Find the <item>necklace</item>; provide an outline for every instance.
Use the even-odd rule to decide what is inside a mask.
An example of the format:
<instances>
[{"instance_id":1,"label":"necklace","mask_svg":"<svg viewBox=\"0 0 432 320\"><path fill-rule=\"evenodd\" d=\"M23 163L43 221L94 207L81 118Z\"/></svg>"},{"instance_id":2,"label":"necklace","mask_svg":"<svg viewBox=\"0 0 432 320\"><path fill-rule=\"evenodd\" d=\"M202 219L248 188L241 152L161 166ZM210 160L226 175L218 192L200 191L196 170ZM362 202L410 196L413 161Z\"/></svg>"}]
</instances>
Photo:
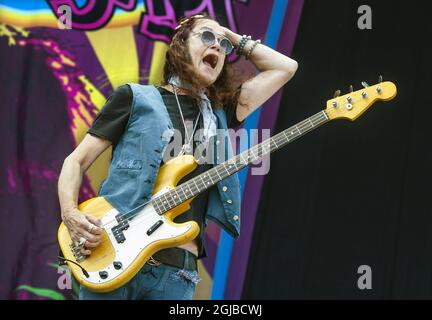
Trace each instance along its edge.
<instances>
[{"instance_id":1,"label":"necklace","mask_svg":"<svg viewBox=\"0 0 432 320\"><path fill-rule=\"evenodd\" d=\"M201 109L197 118L194 127L193 125L193 130L191 135L189 136L185 121L180 104L178 98L177 92L175 87L172 83L171 85L172 85L176 100L179 111L183 124L183 125L185 132L185 141L183 145L179 154L179 156L185 154L192 154L193 148L192 144L192 140L200 118L201 114Z\"/></svg>"}]
</instances>

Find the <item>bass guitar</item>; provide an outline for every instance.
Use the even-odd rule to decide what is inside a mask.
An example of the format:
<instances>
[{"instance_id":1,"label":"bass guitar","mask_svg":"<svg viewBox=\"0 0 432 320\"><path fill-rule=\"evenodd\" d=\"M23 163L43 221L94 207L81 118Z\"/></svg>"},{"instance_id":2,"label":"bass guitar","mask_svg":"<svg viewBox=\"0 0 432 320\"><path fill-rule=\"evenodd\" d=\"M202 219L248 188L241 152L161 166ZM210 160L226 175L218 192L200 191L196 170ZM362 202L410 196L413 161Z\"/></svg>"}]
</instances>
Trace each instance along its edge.
<instances>
[{"instance_id":1,"label":"bass guitar","mask_svg":"<svg viewBox=\"0 0 432 320\"><path fill-rule=\"evenodd\" d=\"M373 86L368 86L364 83L365 88L345 95L336 97L328 101L325 109L310 117L195 177L178 185L179 181L198 167L193 155L182 155L167 162L160 167L151 200L131 216L120 213L102 197L95 197L79 205L80 210L101 219L103 226L102 243L93 250L90 256L81 255L82 245L74 244L65 225L61 223L58 232L58 241L65 261L80 284L95 292L108 292L116 289L128 282L143 266L154 253L164 248L175 247L193 240L199 233L199 227L196 222L174 223L174 218L188 210L194 197L224 179L269 153L277 150L328 121L342 118L354 121L378 100L387 101L395 98L397 90L393 82L381 82Z\"/></svg>"}]
</instances>

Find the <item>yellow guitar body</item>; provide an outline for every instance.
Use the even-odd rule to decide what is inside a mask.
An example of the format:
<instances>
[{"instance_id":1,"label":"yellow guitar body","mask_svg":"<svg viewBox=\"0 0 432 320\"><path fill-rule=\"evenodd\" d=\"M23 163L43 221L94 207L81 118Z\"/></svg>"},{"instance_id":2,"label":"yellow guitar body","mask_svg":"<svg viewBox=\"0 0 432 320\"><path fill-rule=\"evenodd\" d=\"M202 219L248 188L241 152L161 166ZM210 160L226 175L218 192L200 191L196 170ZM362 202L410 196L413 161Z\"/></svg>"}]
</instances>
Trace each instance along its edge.
<instances>
[{"instance_id":1,"label":"yellow guitar body","mask_svg":"<svg viewBox=\"0 0 432 320\"><path fill-rule=\"evenodd\" d=\"M104 232L101 245L93 251L90 257L82 257L72 242L65 224L61 224L58 233L58 239L65 258L79 264L79 266L71 262L67 262L77 280L91 290L99 292L108 292L120 287L129 281L141 268L152 255L159 250L170 247L175 247L193 240L199 233L199 226L193 221L179 224L172 222L174 218L189 209L194 193L188 198L185 192L190 192L188 185L184 190L182 185L176 188L179 181L194 170L197 165L193 156L185 155L176 158L168 162L160 168L155 184L152 201L145 205L132 220L123 221L119 220L119 212L115 209L102 197L91 199L81 204L79 209L101 219L104 226ZM391 82L382 82L380 76L380 83L370 87L364 84L365 88L328 101L326 109L293 126L252 148L215 167L212 174L206 172L193 179L191 186L203 183L203 190L239 170L243 165L236 166L244 162L248 164L258 159L264 154L274 151L313 129L330 120L339 119L355 120L377 101L387 101L393 99L397 92L396 86ZM162 195L170 190L175 193L173 203L169 205L170 199ZM169 199L159 203L164 207L164 203L168 201L168 209L160 208L157 204L160 199ZM182 203L176 200L182 199L181 191L187 200ZM203 191L196 185L198 192Z\"/></svg>"},{"instance_id":2,"label":"yellow guitar body","mask_svg":"<svg viewBox=\"0 0 432 320\"><path fill-rule=\"evenodd\" d=\"M92 254L79 262L73 252L72 240L66 227L62 222L58 230L58 239L60 247L65 258L77 262L93 277L92 281L87 280L79 266L66 261L77 281L90 290L97 292L108 292L116 289L128 282L143 266L154 253L164 248L175 247L193 240L199 233L200 229L197 223L193 221L178 224L173 222L174 218L188 210L193 197L162 215L166 224L170 224L170 230L187 230L183 232L175 233L175 237L166 237L152 241L146 245L143 241L142 250L136 250L137 254L131 258L126 268L124 262L120 271L112 267L119 255L119 247L129 250L126 246L128 242L119 245L107 234L107 227L103 232L101 245L92 250ZM185 155L174 159L161 166L156 180L153 195L163 190L173 189L182 178L194 171L197 165L193 156ZM79 205L80 210L98 218L104 223L104 217L115 209L102 197L96 197L86 201ZM102 279L98 273L104 270L111 270L117 273L115 277ZM143 238L148 237L144 232ZM113 221L110 217L107 221ZM137 227L142 227L142 223Z\"/></svg>"}]
</instances>

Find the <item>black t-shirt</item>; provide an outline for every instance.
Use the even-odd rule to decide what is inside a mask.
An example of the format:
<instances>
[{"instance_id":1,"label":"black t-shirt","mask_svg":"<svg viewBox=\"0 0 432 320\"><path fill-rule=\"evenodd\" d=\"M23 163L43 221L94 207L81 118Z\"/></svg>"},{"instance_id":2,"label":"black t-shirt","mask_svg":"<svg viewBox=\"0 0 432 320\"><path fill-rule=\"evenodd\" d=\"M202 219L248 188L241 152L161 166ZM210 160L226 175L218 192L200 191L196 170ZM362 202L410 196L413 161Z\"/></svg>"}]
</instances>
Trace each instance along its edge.
<instances>
[{"instance_id":1,"label":"black t-shirt","mask_svg":"<svg viewBox=\"0 0 432 320\"><path fill-rule=\"evenodd\" d=\"M108 140L113 143L113 149L117 145L125 129L128 122L131 110L133 94L131 89L128 85L124 85L117 88L111 95L88 131L91 134ZM173 220L178 223L192 220L197 222L200 228L200 233L197 238L199 258L206 256L204 244L204 229L205 213L207 206L209 189L194 198L191 204L191 208ZM184 142L185 132L184 127L175 96L173 93L161 87L157 87L165 104L174 128L180 132ZM195 125L197 117L200 113L199 108L191 97L187 96L178 95L179 102L185 121L191 121ZM234 128L243 123L237 120L235 106L226 106L225 110L227 117L228 128ZM191 173L184 178L179 183L186 181L212 168L212 164L199 164L195 171ZM203 128L203 117L200 115L196 130ZM193 148L196 148L200 142L194 140Z\"/></svg>"}]
</instances>

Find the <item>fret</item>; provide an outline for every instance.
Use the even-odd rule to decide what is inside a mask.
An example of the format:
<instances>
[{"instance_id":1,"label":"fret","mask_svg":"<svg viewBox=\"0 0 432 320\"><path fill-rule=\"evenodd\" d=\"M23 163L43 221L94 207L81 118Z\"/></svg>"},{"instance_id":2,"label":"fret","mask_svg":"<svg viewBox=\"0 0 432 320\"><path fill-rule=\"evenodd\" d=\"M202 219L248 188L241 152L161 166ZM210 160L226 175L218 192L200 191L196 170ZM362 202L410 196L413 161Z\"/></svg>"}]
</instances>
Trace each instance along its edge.
<instances>
[{"instance_id":1,"label":"fret","mask_svg":"<svg viewBox=\"0 0 432 320\"><path fill-rule=\"evenodd\" d=\"M219 176L214 168L213 168L209 170L208 173L210 176L213 182L213 184L215 184L221 180Z\"/></svg>"},{"instance_id":2,"label":"fret","mask_svg":"<svg viewBox=\"0 0 432 320\"><path fill-rule=\"evenodd\" d=\"M215 171L220 181L221 179L222 181L222 177L219 175L217 168L215 168Z\"/></svg>"},{"instance_id":3,"label":"fret","mask_svg":"<svg viewBox=\"0 0 432 320\"><path fill-rule=\"evenodd\" d=\"M223 169L224 166L222 165L218 166L215 169L215 170L218 174L218 176L219 176L221 180L225 178L226 177L224 172L218 172Z\"/></svg>"},{"instance_id":4,"label":"fret","mask_svg":"<svg viewBox=\"0 0 432 320\"><path fill-rule=\"evenodd\" d=\"M306 130L305 128L303 133L306 133L304 132L308 131L313 128L313 125L310 124L310 121L304 123L305 127L306 125Z\"/></svg>"},{"instance_id":5,"label":"fret","mask_svg":"<svg viewBox=\"0 0 432 320\"><path fill-rule=\"evenodd\" d=\"M170 209L170 201L166 199L168 198L165 196L165 198L163 202L164 203L164 207L166 211ZM166 208L165 206L166 204Z\"/></svg>"},{"instance_id":6,"label":"fret","mask_svg":"<svg viewBox=\"0 0 432 320\"><path fill-rule=\"evenodd\" d=\"M192 192L188 183L185 183L184 186L186 190L189 194L188 195L186 194L185 193L186 197L187 198L188 198L193 195L193 192Z\"/></svg>"},{"instance_id":7,"label":"fret","mask_svg":"<svg viewBox=\"0 0 432 320\"><path fill-rule=\"evenodd\" d=\"M251 162L258 160L260 158L258 152L257 155L254 154L253 149L250 149L253 157L253 160ZM249 161L251 160L249 159L248 159Z\"/></svg>"},{"instance_id":8,"label":"fret","mask_svg":"<svg viewBox=\"0 0 432 320\"><path fill-rule=\"evenodd\" d=\"M208 178L213 186L214 183L213 180L212 180L210 175L208 173L208 171L204 176L205 178L207 174ZM208 182L207 183L208 185Z\"/></svg>"},{"instance_id":9,"label":"fret","mask_svg":"<svg viewBox=\"0 0 432 320\"><path fill-rule=\"evenodd\" d=\"M240 159L240 155L237 155L232 158L232 162L235 163L236 167L238 166L236 165L239 165L241 160Z\"/></svg>"},{"instance_id":10,"label":"fret","mask_svg":"<svg viewBox=\"0 0 432 320\"><path fill-rule=\"evenodd\" d=\"M171 191L175 193L176 194L172 197L176 200L173 201L174 208L175 207L179 204L181 204L177 202L180 198L180 197L177 192L176 189L174 189Z\"/></svg>"},{"instance_id":11,"label":"fret","mask_svg":"<svg viewBox=\"0 0 432 320\"><path fill-rule=\"evenodd\" d=\"M164 207L166 207L165 211L166 210L167 211L172 208L172 203L174 202L174 198L173 200L171 193L170 195L170 191L166 192L163 196L165 196L164 203ZM171 201L168 197L168 195L171 199Z\"/></svg>"},{"instance_id":12,"label":"fret","mask_svg":"<svg viewBox=\"0 0 432 320\"><path fill-rule=\"evenodd\" d=\"M295 135L294 130L295 129L292 129L292 127L288 130L291 130L290 132L290 136L293 137L294 137L294 133Z\"/></svg>"},{"instance_id":13,"label":"fret","mask_svg":"<svg viewBox=\"0 0 432 320\"><path fill-rule=\"evenodd\" d=\"M231 161L230 167L234 167L234 171L237 171L245 165L248 165L248 158L247 156L246 161L242 160L244 161ZM243 156L245 153L246 152L242 152ZM240 159L241 159L241 157L237 158ZM231 173L232 175L232 172Z\"/></svg>"},{"instance_id":14,"label":"fret","mask_svg":"<svg viewBox=\"0 0 432 320\"><path fill-rule=\"evenodd\" d=\"M183 193L185 197L184 201L185 200L189 198L188 197L184 191L182 187L180 187L176 189L180 189Z\"/></svg>"},{"instance_id":15,"label":"fret","mask_svg":"<svg viewBox=\"0 0 432 320\"><path fill-rule=\"evenodd\" d=\"M233 159L235 161L233 161L236 172L237 171L239 170L239 166L241 168L244 163L244 161L242 157L242 154L244 153L242 153L240 154Z\"/></svg>"},{"instance_id":16,"label":"fret","mask_svg":"<svg viewBox=\"0 0 432 320\"><path fill-rule=\"evenodd\" d=\"M266 153L270 153L271 151L271 147L269 143L268 146L267 144L268 149L266 149Z\"/></svg>"},{"instance_id":17,"label":"fret","mask_svg":"<svg viewBox=\"0 0 432 320\"><path fill-rule=\"evenodd\" d=\"M265 154L270 153L276 150L299 137L323 123L330 120L324 110L297 124L258 144L222 163L203 173L162 195L153 201L154 206L156 211L165 212L175 207L181 203L206 189L250 164L252 162L262 158ZM179 189L183 195L185 199L177 192Z\"/></svg>"},{"instance_id":18,"label":"fret","mask_svg":"<svg viewBox=\"0 0 432 320\"><path fill-rule=\"evenodd\" d=\"M160 198L161 198L160 202L161 202L162 207L163 206L164 211L167 211L167 208L165 207L166 199L164 202L164 198L166 198L164 193Z\"/></svg>"},{"instance_id":19,"label":"fret","mask_svg":"<svg viewBox=\"0 0 432 320\"><path fill-rule=\"evenodd\" d=\"M229 162L229 164L228 169L232 169L233 165L233 164ZM229 171L229 175L233 174L235 171L231 171L233 172Z\"/></svg>"},{"instance_id":20,"label":"fret","mask_svg":"<svg viewBox=\"0 0 432 320\"><path fill-rule=\"evenodd\" d=\"M324 115L326 121L330 119L329 118L328 115L326 111L325 111L320 112Z\"/></svg>"},{"instance_id":21,"label":"fret","mask_svg":"<svg viewBox=\"0 0 432 320\"><path fill-rule=\"evenodd\" d=\"M160 209L158 203L158 202L156 199L153 201L152 202L153 207L158 214L160 214Z\"/></svg>"},{"instance_id":22,"label":"fret","mask_svg":"<svg viewBox=\"0 0 432 320\"><path fill-rule=\"evenodd\" d=\"M188 185L189 191L190 189L191 196L193 196L198 193L199 193L199 189L196 186L196 185L193 180L195 179L192 179L186 182ZM197 190L194 190L195 189Z\"/></svg>"},{"instance_id":23,"label":"fret","mask_svg":"<svg viewBox=\"0 0 432 320\"><path fill-rule=\"evenodd\" d=\"M262 149L261 144L258 144L257 146L252 149L251 150L252 158L251 162L253 162L261 158L262 153Z\"/></svg>"},{"instance_id":24,"label":"fret","mask_svg":"<svg viewBox=\"0 0 432 320\"><path fill-rule=\"evenodd\" d=\"M159 215L163 214L165 211L165 209L162 209L160 206L160 201L158 205L157 204L157 209L156 210Z\"/></svg>"},{"instance_id":25,"label":"fret","mask_svg":"<svg viewBox=\"0 0 432 320\"><path fill-rule=\"evenodd\" d=\"M283 135L279 134L275 136L272 138L276 141L275 142L277 141L276 146L277 144L278 149L279 148L283 145L284 145L286 141L284 141Z\"/></svg>"},{"instance_id":26,"label":"fret","mask_svg":"<svg viewBox=\"0 0 432 320\"><path fill-rule=\"evenodd\" d=\"M320 124L328 120L327 116L326 116L325 112L321 112L319 113L314 116L314 120L319 124Z\"/></svg>"},{"instance_id":27,"label":"fret","mask_svg":"<svg viewBox=\"0 0 432 320\"><path fill-rule=\"evenodd\" d=\"M287 135L287 133L285 130L282 132L285 137L285 138L287 141L288 143L290 139L289 138Z\"/></svg>"},{"instance_id":28,"label":"fret","mask_svg":"<svg viewBox=\"0 0 432 320\"><path fill-rule=\"evenodd\" d=\"M205 189L207 188L204 180L203 179L202 175L197 176L200 178L203 185Z\"/></svg>"},{"instance_id":29,"label":"fret","mask_svg":"<svg viewBox=\"0 0 432 320\"><path fill-rule=\"evenodd\" d=\"M198 186L195 181L197 179L193 178L195 179L192 179L192 181L197 189L198 193L202 192L201 191L199 187Z\"/></svg>"},{"instance_id":30,"label":"fret","mask_svg":"<svg viewBox=\"0 0 432 320\"><path fill-rule=\"evenodd\" d=\"M229 173L227 166L223 164L222 166L224 167L225 171L227 171L228 175L230 175L230 171Z\"/></svg>"},{"instance_id":31,"label":"fret","mask_svg":"<svg viewBox=\"0 0 432 320\"><path fill-rule=\"evenodd\" d=\"M243 152L241 153L236 157L237 158L235 159L239 161L235 161L240 164L244 164L245 163L245 159L243 159Z\"/></svg>"},{"instance_id":32,"label":"fret","mask_svg":"<svg viewBox=\"0 0 432 320\"><path fill-rule=\"evenodd\" d=\"M249 151L246 151L242 153L244 154L246 158L243 159L243 163L247 165L249 164L249 157L250 159L248 152Z\"/></svg>"}]
</instances>

